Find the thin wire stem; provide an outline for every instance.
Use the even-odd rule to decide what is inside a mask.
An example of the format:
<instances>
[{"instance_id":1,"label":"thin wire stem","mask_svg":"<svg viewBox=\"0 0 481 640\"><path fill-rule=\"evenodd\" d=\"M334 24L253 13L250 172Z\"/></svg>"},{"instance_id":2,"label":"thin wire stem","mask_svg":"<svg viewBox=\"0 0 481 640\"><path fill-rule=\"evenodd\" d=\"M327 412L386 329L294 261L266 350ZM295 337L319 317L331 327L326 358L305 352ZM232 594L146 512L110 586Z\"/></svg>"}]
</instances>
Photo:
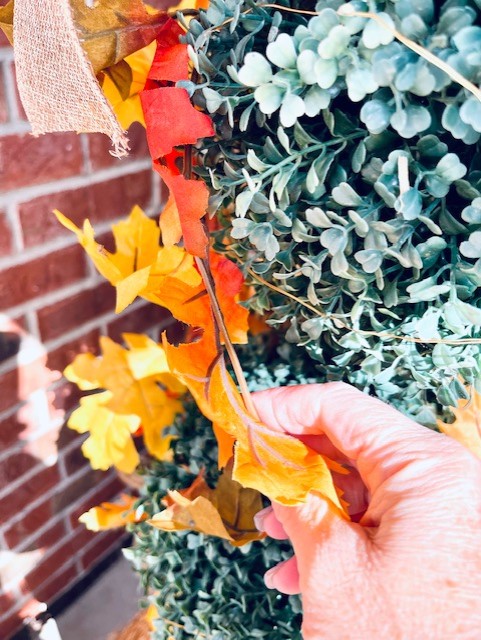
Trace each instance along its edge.
<instances>
[{"instance_id":1,"label":"thin wire stem","mask_svg":"<svg viewBox=\"0 0 481 640\"><path fill-rule=\"evenodd\" d=\"M313 306L294 295L289 292L285 291L262 278L251 269L247 268L248 273L256 280L263 285L280 294L293 300L311 311L319 317L332 320L340 327L361 335L378 337L382 339L393 339L410 343L425 344L443 344L456 346L481 344L481 338L477 338L455 339L451 340L447 339L432 339L416 338L409 336L402 336L386 332L378 332L371 330L367 330L357 329L344 322L340 318L334 317L320 311Z\"/></svg>"}]
</instances>

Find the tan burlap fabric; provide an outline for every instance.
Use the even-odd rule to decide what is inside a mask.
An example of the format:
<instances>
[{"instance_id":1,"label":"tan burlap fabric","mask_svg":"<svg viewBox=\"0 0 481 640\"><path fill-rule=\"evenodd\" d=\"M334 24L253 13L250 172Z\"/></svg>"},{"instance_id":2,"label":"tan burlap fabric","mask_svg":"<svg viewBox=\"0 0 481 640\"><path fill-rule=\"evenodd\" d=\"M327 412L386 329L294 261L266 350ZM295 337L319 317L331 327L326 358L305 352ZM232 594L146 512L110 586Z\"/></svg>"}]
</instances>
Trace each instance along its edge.
<instances>
[{"instance_id":1,"label":"tan burlap fabric","mask_svg":"<svg viewBox=\"0 0 481 640\"><path fill-rule=\"evenodd\" d=\"M112 109L103 94L81 45L74 25L69 0L16 0L14 12L14 47L19 93L34 134L63 131L92 132L102 132L110 137L114 146L114 155L126 155L128 147L128 141Z\"/></svg>"}]
</instances>

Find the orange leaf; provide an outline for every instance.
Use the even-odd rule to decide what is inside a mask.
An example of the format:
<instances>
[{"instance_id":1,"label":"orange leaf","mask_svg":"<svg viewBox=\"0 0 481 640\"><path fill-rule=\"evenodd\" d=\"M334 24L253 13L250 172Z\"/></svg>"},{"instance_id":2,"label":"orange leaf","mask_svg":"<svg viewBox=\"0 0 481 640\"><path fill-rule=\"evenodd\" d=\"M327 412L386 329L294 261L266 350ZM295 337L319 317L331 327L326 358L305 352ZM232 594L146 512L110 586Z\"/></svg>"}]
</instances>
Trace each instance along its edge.
<instances>
[{"instance_id":1,"label":"orange leaf","mask_svg":"<svg viewBox=\"0 0 481 640\"><path fill-rule=\"evenodd\" d=\"M98 531L116 528L123 527L130 523L137 523L147 518L146 514L138 516L133 508L137 498L122 493L119 502L114 503L104 502L83 514L79 518L79 522L83 523L90 531Z\"/></svg>"},{"instance_id":2,"label":"orange leaf","mask_svg":"<svg viewBox=\"0 0 481 640\"><path fill-rule=\"evenodd\" d=\"M170 247L176 244L181 240L182 234L182 228L180 222L178 210L174 198L170 196L159 218L159 225L162 235L163 246Z\"/></svg>"},{"instance_id":3,"label":"orange leaf","mask_svg":"<svg viewBox=\"0 0 481 640\"><path fill-rule=\"evenodd\" d=\"M244 486L256 489L274 501L289 505L302 503L310 491L317 491L329 500L336 513L345 514L332 479L330 469L343 473L343 468L325 459L303 442L287 433L274 431L265 425L257 422L247 413L240 395L232 379L226 369L223 357L219 355L214 337L206 333L199 342L175 347L164 341L164 347L170 368L188 387L202 412L220 429L236 440L234 469L233 478Z\"/></svg>"},{"instance_id":4,"label":"orange leaf","mask_svg":"<svg viewBox=\"0 0 481 640\"><path fill-rule=\"evenodd\" d=\"M213 338L214 334L213 318L209 298L202 283L197 287L186 287L185 282L172 278L165 278L159 287L149 299L169 309L175 318L187 324L196 326L201 328ZM230 339L233 343L242 344L247 343L248 317L248 311L237 302L236 289L243 276L238 268L226 258L211 252L210 257L218 301L224 317ZM224 278L226 273L230 274L231 282L227 283Z\"/></svg>"},{"instance_id":5,"label":"orange leaf","mask_svg":"<svg viewBox=\"0 0 481 640\"><path fill-rule=\"evenodd\" d=\"M454 438L470 450L477 457L481 458L481 394L472 386L470 399L460 399L457 408L452 409L455 416L455 421L451 424L449 424L438 421L438 426L441 431L447 435Z\"/></svg>"},{"instance_id":6,"label":"orange leaf","mask_svg":"<svg viewBox=\"0 0 481 640\"><path fill-rule=\"evenodd\" d=\"M214 135L213 125L210 117L194 108L185 89L174 87L160 87L141 92L140 96L147 129L147 137L150 153L154 160L166 155L176 146L196 143L199 138L210 137Z\"/></svg>"},{"instance_id":7,"label":"orange leaf","mask_svg":"<svg viewBox=\"0 0 481 640\"><path fill-rule=\"evenodd\" d=\"M203 468L198 474L192 483L192 484L185 488L178 491L179 494L191 500L192 500L201 495L208 497L212 493L212 489L208 485L205 480ZM175 503L168 493L161 501L166 507L173 506Z\"/></svg>"},{"instance_id":8,"label":"orange leaf","mask_svg":"<svg viewBox=\"0 0 481 640\"><path fill-rule=\"evenodd\" d=\"M181 175L174 175L166 168L154 162L154 169L159 173L169 189L170 195L175 201L186 250L191 254L201 257L205 257L208 244L208 240L201 221L207 210L209 193L205 183L197 180L189 180Z\"/></svg>"}]
</instances>

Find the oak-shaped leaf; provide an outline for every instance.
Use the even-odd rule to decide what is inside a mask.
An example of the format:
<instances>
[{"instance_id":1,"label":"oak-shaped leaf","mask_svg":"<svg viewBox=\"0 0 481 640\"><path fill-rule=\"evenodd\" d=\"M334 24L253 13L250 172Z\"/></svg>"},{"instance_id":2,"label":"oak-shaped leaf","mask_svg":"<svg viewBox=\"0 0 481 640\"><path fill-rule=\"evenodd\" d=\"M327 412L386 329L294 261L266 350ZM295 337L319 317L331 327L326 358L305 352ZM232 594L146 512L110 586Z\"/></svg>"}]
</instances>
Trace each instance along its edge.
<instances>
[{"instance_id":1,"label":"oak-shaped leaf","mask_svg":"<svg viewBox=\"0 0 481 640\"><path fill-rule=\"evenodd\" d=\"M150 454L161 460L171 458L170 444L173 436L164 432L173 422L176 415L182 411L181 397L186 389L170 371L163 348L145 335L133 334L124 334L123 338L128 348L124 348L107 337L100 338L101 356L96 357L92 354L80 354L64 372L67 379L86 390L101 389L105 391L81 399L79 408L74 411L68 423L69 427L82 433L90 432L90 436L82 446L83 454L90 459L93 468L104 469L114 466L126 473L133 473L140 460L132 437L141 427L145 446Z\"/></svg>"}]
</instances>

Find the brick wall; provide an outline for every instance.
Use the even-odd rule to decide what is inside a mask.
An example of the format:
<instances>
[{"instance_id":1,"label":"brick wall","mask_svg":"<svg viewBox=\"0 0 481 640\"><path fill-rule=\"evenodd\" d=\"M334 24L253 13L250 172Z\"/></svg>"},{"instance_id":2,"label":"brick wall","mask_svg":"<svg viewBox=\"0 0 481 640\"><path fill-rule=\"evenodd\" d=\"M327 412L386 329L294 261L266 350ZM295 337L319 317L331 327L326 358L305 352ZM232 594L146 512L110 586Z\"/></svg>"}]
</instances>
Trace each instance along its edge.
<instances>
[{"instance_id":1,"label":"brick wall","mask_svg":"<svg viewBox=\"0 0 481 640\"><path fill-rule=\"evenodd\" d=\"M109 156L110 140L100 135L59 134L33 138L30 134L15 87L12 51L0 35L0 639L8 638L18 627L25 612L37 601L51 602L82 577L119 542L119 533L91 534L78 524L77 518L86 508L115 496L122 487L114 473L92 472L79 450L84 437L64 428L65 417L79 399L74 389L59 374L77 352L96 349L100 333L118 339L123 331L146 331L167 323L162 310L139 301L118 317L113 313L114 291L94 270L73 236L56 222L50 210L58 208L78 224L88 216L108 245L110 224L127 213L137 203L153 214L158 210L162 194L156 177L151 170L142 128L131 130L132 154L122 161Z\"/></svg>"}]
</instances>

